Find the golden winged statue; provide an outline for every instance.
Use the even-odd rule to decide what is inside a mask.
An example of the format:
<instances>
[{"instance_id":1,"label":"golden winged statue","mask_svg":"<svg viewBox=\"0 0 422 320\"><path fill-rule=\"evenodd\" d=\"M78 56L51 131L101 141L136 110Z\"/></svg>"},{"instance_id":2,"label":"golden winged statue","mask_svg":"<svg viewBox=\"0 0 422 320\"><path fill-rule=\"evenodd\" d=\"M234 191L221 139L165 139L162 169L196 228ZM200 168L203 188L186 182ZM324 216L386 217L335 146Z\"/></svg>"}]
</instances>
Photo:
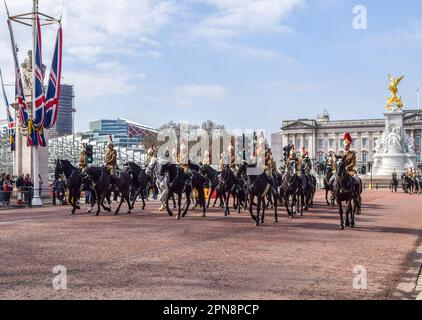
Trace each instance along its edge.
<instances>
[{"instance_id":1,"label":"golden winged statue","mask_svg":"<svg viewBox=\"0 0 422 320\"><path fill-rule=\"evenodd\" d=\"M388 79L390 82L388 89L391 93L391 95L388 99L386 108L387 107L388 111L393 111L393 112L397 111L401 111L403 107L403 103L401 97L397 95L398 93L398 86L402 80L403 80L404 76L398 77L400 78L395 78L388 74Z\"/></svg>"}]
</instances>

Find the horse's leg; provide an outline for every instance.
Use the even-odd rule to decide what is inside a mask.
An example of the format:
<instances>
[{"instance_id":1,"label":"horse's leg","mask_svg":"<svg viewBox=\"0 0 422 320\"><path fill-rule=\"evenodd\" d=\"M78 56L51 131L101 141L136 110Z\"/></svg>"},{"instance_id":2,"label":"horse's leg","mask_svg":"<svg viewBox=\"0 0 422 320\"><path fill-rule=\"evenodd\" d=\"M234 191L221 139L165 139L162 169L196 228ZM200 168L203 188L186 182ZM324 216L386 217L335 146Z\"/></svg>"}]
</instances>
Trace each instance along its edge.
<instances>
[{"instance_id":1,"label":"horse's leg","mask_svg":"<svg viewBox=\"0 0 422 320\"><path fill-rule=\"evenodd\" d=\"M286 207L287 215L292 218L293 216L292 212L291 212L289 207L290 205L289 196L287 192L284 195L284 206Z\"/></svg>"},{"instance_id":2,"label":"horse's leg","mask_svg":"<svg viewBox=\"0 0 422 320\"><path fill-rule=\"evenodd\" d=\"M109 195L111 195L111 192L110 194L108 193L109 191L105 192L103 192L102 195L101 207L106 211L109 212L111 212L111 202L109 198ZM107 199L107 203L108 202L110 207L106 207L104 204L104 203Z\"/></svg>"},{"instance_id":3,"label":"horse's leg","mask_svg":"<svg viewBox=\"0 0 422 320\"><path fill-rule=\"evenodd\" d=\"M211 200L211 197L214 191L214 190L211 186L210 191L210 192L207 202L207 209L209 208Z\"/></svg>"},{"instance_id":4,"label":"horse's leg","mask_svg":"<svg viewBox=\"0 0 422 320\"><path fill-rule=\"evenodd\" d=\"M120 200L118 207L115 212L115 215L118 215L121 207L125 199L125 197L122 193L121 195Z\"/></svg>"},{"instance_id":5,"label":"horse's leg","mask_svg":"<svg viewBox=\"0 0 422 320\"><path fill-rule=\"evenodd\" d=\"M97 195L97 209L96 216L99 216L100 212L100 206L103 200L103 196L101 195Z\"/></svg>"},{"instance_id":6,"label":"horse's leg","mask_svg":"<svg viewBox=\"0 0 422 320\"><path fill-rule=\"evenodd\" d=\"M224 208L225 200L225 192L223 192L220 190L219 194L220 204L220 208L222 209Z\"/></svg>"},{"instance_id":7,"label":"horse's leg","mask_svg":"<svg viewBox=\"0 0 422 320\"><path fill-rule=\"evenodd\" d=\"M261 205L265 205L262 201L262 195L258 195L257 198L257 211L256 222L256 226L259 226L260 224L260 213Z\"/></svg>"},{"instance_id":8,"label":"horse's leg","mask_svg":"<svg viewBox=\"0 0 422 320\"><path fill-rule=\"evenodd\" d=\"M248 199L250 200L249 203L249 208L250 214L253 220L256 221L257 219L257 218L253 213L253 200L254 196L251 192L249 195L250 198Z\"/></svg>"},{"instance_id":9,"label":"horse's leg","mask_svg":"<svg viewBox=\"0 0 422 320\"><path fill-rule=\"evenodd\" d=\"M77 208L76 203L75 196L76 198L76 192L70 192L69 190L69 202L72 206L72 210L71 213L72 215L75 214Z\"/></svg>"},{"instance_id":10,"label":"horse's leg","mask_svg":"<svg viewBox=\"0 0 422 320\"><path fill-rule=\"evenodd\" d=\"M262 211L261 224L264 224L265 215L266 205L266 196L263 196L261 200L262 202Z\"/></svg>"},{"instance_id":11,"label":"horse's leg","mask_svg":"<svg viewBox=\"0 0 422 320\"><path fill-rule=\"evenodd\" d=\"M351 212L350 213L351 209L351 201L353 200L350 200L346 202L347 207L346 210L346 222L345 226L347 227L351 227L349 226L351 225L349 216Z\"/></svg>"},{"instance_id":12,"label":"horse's leg","mask_svg":"<svg viewBox=\"0 0 422 320\"><path fill-rule=\"evenodd\" d=\"M146 204L145 201L145 193L142 191L140 194L142 202L142 211L146 210L145 209Z\"/></svg>"},{"instance_id":13,"label":"horse's leg","mask_svg":"<svg viewBox=\"0 0 422 320\"><path fill-rule=\"evenodd\" d=\"M131 204L129 196L129 191L124 192L126 193L122 193L122 195L124 198L124 200L126 200L128 206L129 212L128 210L128 214L131 214L131 212L133 208L132 209Z\"/></svg>"},{"instance_id":14,"label":"horse's leg","mask_svg":"<svg viewBox=\"0 0 422 320\"><path fill-rule=\"evenodd\" d=\"M358 197L354 197L356 198L353 200L357 200L355 201L353 201L353 206L351 212L351 228L354 228L355 226L355 214L357 213L359 204L358 203Z\"/></svg>"},{"instance_id":15,"label":"horse's leg","mask_svg":"<svg viewBox=\"0 0 422 320\"><path fill-rule=\"evenodd\" d=\"M182 193L178 193L178 211L177 218L178 220L181 219L181 213L182 197Z\"/></svg>"},{"instance_id":16,"label":"horse's leg","mask_svg":"<svg viewBox=\"0 0 422 320\"><path fill-rule=\"evenodd\" d=\"M342 203L341 200L337 200L337 202L339 209L340 220L341 224L340 229L343 230L344 230L344 226L343 213Z\"/></svg>"},{"instance_id":17,"label":"horse's leg","mask_svg":"<svg viewBox=\"0 0 422 320\"><path fill-rule=\"evenodd\" d=\"M203 188L201 188L199 192L199 198L200 204L201 204L203 209L203 213L202 217L206 217L206 211L207 207L206 206L205 193Z\"/></svg>"},{"instance_id":18,"label":"horse's leg","mask_svg":"<svg viewBox=\"0 0 422 320\"><path fill-rule=\"evenodd\" d=\"M228 216L230 214L230 210L229 206L230 196L231 192L229 191L227 194L225 205L225 216Z\"/></svg>"},{"instance_id":19,"label":"horse's leg","mask_svg":"<svg viewBox=\"0 0 422 320\"><path fill-rule=\"evenodd\" d=\"M275 193L271 194L273 195L274 207L275 212L274 217L274 222L277 223L278 221L278 214L277 210L278 206L278 193L276 190Z\"/></svg>"},{"instance_id":20,"label":"horse's leg","mask_svg":"<svg viewBox=\"0 0 422 320\"><path fill-rule=\"evenodd\" d=\"M185 209L184 210L183 215L182 213L182 218L185 217L190 206L191 202L191 195L187 190L185 193L187 201L187 204Z\"/></svg>"},{"instance_id":21,"label":"horse's leg","mask_svg":"<svg viewBox=\"0 0 422 320\"><path fill-rule=\"evenodd\" d=\"M93 193L91 193L90 202L90 207L87 212L90 213L91 213L97 201L97 194L95 190L90 191Z\"/></svg>"},{"instance_id":22,"label":"horse's leg","mask_svg":"<svg viewBox=\"0 0 422 320\"><path fill-rule=\"evenodd\" d=\"M132 201L132 208L136 207L135 206L136 201L140 194L141 193L140 188L134 193L134 195Z\"/></svg>"},{"instance_id":23,"label":"horse's leg","mask_svg":"<svg viewBox=\"0 0 422 320\"><path fill-rule=\"evenodd\" d=\"M173 197L174 200L174 196L172 192L171 194L169 189L168 191L168 195L165 200L166 200L166 209L169 216L173 216L173 214L169 207L169 204L170 196Z\"/></svg>"},{"instance_id":24,"label":"horse's leg","mask_svg":"<svg viewBox=\"0 0 422 320\"><path fill-rule=\"evenodd\" d=\"M176 209L177 207L177 206L175 198L174 193L172 194L173 208Z\"/></svg>"}]
</instances>

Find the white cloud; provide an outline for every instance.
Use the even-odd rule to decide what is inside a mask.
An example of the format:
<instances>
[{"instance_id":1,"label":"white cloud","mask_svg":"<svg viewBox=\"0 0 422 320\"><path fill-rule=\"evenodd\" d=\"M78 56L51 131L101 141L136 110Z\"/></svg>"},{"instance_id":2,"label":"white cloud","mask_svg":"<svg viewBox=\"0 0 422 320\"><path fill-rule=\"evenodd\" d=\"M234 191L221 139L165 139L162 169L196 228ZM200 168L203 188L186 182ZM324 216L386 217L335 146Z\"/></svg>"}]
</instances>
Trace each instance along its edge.
<instances>
[{"instance_id":1,"label":"white cloud","mask_svg":"<svg viewBox=\"0 0 422 320\"><path fill-rule=\"evenodd\" d=\"M216 99L220 99L225 97L228 91L229 90L225 87L218 85L186 85L181 87L179 91L184 97L193 98L201 98Z\"/></svg>"},{"instance_id":2,"label":"white cloud","mask_svg":"<svg viewBox=\"0 0 422 320\"><path fill-rule=\"evenodd\" d=\"M109 96L116 96L131 93L136 90L136 83L146 78L145 74L139 73L131 73L123 66L116 62L106 62L104 63L99 63L91 70L72 72L66 73L65 81L67 82L74 83L76 91L80 97L89 98Z\"/></svg>"},{"instance_id":3,"label":"white cloud","mask_svg":"<svg viewBox=\"0 0 422 320\"><path fill-rule=\"evenodd\" d=\"M213 39L225 39L249 33L264 32L279 32L289 30L286 26L282 25L282 21L295 9L303 5L306 0L262 0L258 1L254 0L200 0L213 7L216 11L207 17L197 25L193 34Z\"/></svg>"}]
</instances>

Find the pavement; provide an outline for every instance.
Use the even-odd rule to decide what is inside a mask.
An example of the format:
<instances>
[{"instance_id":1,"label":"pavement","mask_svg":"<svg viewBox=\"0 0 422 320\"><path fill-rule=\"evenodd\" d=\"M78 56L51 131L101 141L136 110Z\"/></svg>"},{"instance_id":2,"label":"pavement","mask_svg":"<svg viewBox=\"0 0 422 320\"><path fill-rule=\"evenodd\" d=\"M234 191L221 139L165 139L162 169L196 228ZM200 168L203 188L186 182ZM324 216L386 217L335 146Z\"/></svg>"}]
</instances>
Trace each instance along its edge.
<instances>
[{"instance_id":1,"label":"pavement","mask_svg":"<svg viewBox=\"0 0 422 320\"><path fill-rule=\"evenodd\" d=\"M71 217L69 207L51 207L0 211L0 299L242 299L415 299L422 290L420 278L422 226L422 195L392 194L388 191L365 191L363 198L363 213L356 218L357 228L340 231L337 209L329 208L324 204L322 192L317 192L315 208L301 217L289 219L284 209L280 209L280 220L278 224L273 223L273 210L266 211L266 224L257 228L246 211L225 217L220 209L210 209L206 218L201 218L200 210L190 212L187 217L179 221L158 211L158 202L148 202L144 212L137 208L132 215L127 215L125 205L118 217L104 212L99 218L82 211Z\"/></svg>"}]
</instances>

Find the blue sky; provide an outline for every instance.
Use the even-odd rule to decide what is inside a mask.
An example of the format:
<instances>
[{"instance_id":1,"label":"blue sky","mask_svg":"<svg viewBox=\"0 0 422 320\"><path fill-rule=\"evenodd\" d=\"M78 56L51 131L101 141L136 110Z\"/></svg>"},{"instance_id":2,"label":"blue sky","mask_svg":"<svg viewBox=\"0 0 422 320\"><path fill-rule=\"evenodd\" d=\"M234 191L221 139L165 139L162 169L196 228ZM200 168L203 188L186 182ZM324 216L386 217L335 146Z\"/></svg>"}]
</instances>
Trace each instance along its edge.
<instances>
[{"instance_id":1,"label":"blue sky","mask_svg":"<svg viewBox=\"0 0 422 320\"><path fill-rule=\"evenodd\" d=\"M333 119L378 118L382 116L387 96L387 73L406 76L399 89L407 108L416 108L416 83L422 79L422 2L417 0L395 1L362 0L358 1L336 0L178 0L156 1L65 0L64 21L64 81L76 85L76 130L87 130L89 121L104 118L124 117L152 126L158 126L170 120L178 121L201 122L210 119L232 128L262 128L271 133L278 130L282 120L313 117L326 108ZM4 15L4 28L0 35L0 64L9 82L13 81L13 67ZM354 18L353 9L357 5L364 5L367 10L368 29L356 31L351 24ZM44 34L44 63L49 65L55 30L50 27ZM57 14L61 11L61 0L40 0L41 11ZM16 37L21 49L21 62L30 36L25 28L16 27ZM11 12L23 12L30 8L30 0L8 1Z\"/></svg>"}]
</instances>

